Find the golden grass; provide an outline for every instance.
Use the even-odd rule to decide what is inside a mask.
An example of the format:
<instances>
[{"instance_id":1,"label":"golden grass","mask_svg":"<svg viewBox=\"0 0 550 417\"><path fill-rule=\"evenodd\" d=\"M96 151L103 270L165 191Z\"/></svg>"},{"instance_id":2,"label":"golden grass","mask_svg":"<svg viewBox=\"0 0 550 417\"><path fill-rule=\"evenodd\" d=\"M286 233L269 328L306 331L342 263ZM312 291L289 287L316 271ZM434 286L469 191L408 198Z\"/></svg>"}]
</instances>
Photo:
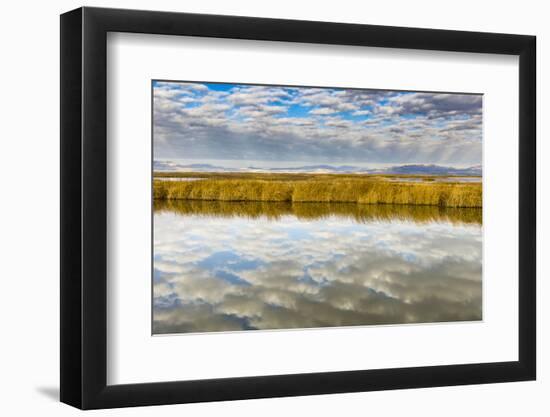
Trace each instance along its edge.
<instances>
[{"instance_id":1,"label":"golden grass","mask_svg":"<svg viewBox=\"0 0 550 417\"><path fill-rule=\"evenodd\" d=\"M478 208L448 208L433 206L390 205L367 205L344 203L302 203L280 202L237 202L194 200L154 200L154 212L172 212L184 215L193 215L219 217L242 217L255 219L263 217L273 220L278 220L287 215L295 215L298 219L309 220L321 219L331 216L349 218L361 223L365 223L373 221L413 221L419 223L427 223L436 221L463 224L482 224L482 210Z\"/></svg>"},{"instance_id":2,"label":"golden grass","mask_svg":"<svg viewBox=\"0 0 550 417\"><path fill-rule=\"evenodd\" d=\"M229 201L299 202L340 202L368 204L426 205L444 207L482 207L482 183L460 183L427 181L421 182L410 182L388 181L379 177L366 176L310 175L302 179L290 179L278 180L273 177L281 174L268 174L270 179L249 177L229 177L225 176L219 180L216 176L194 181L166 181L155 179L153 189L154 199Z\"/></svg>"}]
</instances>

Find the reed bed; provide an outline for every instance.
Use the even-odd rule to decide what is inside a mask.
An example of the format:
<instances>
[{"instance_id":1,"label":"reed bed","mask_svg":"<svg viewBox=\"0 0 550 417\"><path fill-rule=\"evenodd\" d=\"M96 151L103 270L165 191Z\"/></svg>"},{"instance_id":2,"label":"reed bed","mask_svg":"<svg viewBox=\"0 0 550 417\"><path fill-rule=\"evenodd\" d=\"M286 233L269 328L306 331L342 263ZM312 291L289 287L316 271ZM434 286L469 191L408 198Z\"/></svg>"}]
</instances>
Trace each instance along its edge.
<instances>
[{"instance_id":1,"label":"reed bed","mask_svg":"<svg viewBox=\"0 0 550 417\"><path fill-rule=\"evenodd\" d=\"M443 207L469 207L478 208L482 207L482 187L480 183L426 182L402 182L368 178L357 178L330 176L314 176L301 180L251 179L247 178L219 179L210 177L194 181L166 181L155 179L153 189L154 199L165 200L245 201L272 202L310 202L407 205L423 205Z\"/></svg>"}]
</instances>

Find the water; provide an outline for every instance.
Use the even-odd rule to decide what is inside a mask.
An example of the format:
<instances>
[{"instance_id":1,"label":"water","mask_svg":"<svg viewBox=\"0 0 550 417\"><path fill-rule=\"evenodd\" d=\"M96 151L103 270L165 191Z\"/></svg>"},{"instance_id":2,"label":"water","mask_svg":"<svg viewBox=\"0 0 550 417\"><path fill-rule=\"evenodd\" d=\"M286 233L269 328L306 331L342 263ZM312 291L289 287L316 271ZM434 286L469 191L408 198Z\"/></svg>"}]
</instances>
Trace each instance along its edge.
<instances>
[{"instance_id":1,"label":"water","mask_svg":"<svg viewBox=\"0 0 550 417\"><path fill-rule=\"evenodd\" d=\"M202 180L205 178L193 177L154 177L155 180L168 181L193 181Z\"/></svg>"},{"instance_id":2,"label":"water","mask_svg":"<svg viewBox=\"0 0 550 417\"><path fill-rule=\"evenodd\" d=\"M339 326L417 323L480 320L482 307L481 264L481 209L441 209L434 207L309 203L231 203L188 201L155 203L154 226L153 328L154 334L269 329L309 328Z\"/></svg>"},{"instance_id":3,"label":"water","mask_svg":"<svg viewBox=\"0 0 550 417\"><path fill-rule=\"evenodd\" d=\"M439 182L460 183L480 183L482 179L481 177L430 177L431 181L427 181L421 177L390 177L386 179L394 182L427 182L425 183L434 182Z\"/></svg>"},{"instance_id":4,"label":"water","mask_svg":"<svg viewBox=\"0 0 550 417\"><path fill-rule=\"evenodd\" d=\"M386 180L394 182L417 182L421 183L424 182L428 183L433 182L464 183L480 183L482 179L479 177L430 177L431 181L426 181L426 179L422 177L387 177ZM155 180L168 181L194 181L207 179L208 178L196 177L155 177Z\"/></svg>"}]
</instances>

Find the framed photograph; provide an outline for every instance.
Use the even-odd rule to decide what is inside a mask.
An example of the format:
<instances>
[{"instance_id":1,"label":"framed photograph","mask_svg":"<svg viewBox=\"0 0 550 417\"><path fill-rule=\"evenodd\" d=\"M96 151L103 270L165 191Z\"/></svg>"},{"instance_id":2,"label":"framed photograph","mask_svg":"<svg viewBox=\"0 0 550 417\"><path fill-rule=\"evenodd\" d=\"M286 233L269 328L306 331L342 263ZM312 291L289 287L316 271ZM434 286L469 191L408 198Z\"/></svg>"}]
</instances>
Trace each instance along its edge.
<instances>
[{"instance_id":1,"label":"framed photograph","mask_svg":"<svg viewBox=\"0 0 550 417\"><path fill-rule=\"evenodd\" d=\"M91 8L84 7L61 15L61 401L82 409L103 408L534 380L536 375L536 244L535 37L529 36L226 16Z\"/></svg>"}]
</instances>

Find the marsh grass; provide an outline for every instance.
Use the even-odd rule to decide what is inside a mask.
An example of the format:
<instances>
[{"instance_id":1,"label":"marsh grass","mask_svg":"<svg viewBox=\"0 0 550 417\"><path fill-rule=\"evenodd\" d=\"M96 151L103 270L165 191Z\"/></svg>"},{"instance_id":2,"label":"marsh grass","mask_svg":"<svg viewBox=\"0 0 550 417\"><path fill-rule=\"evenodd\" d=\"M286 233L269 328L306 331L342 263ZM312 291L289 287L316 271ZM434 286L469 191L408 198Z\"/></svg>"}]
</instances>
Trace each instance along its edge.
<instances>
[{"instance_id":1,"label":"marsh grass","mask_svg":"<svg viewBox=\"0 0 550 417\"><path fill-rule=\"evenodd\" d=\"M217 217L242 217L254 219L265 217L271 220L280 220L283 216L292 215L302 220L312 220L321 219L333 216L349 218L360 223L367 223L373 221L413 221L417 223L442 222L450 222L454 224L482 224L482 210L478 208L446 208L434 206L392 205L383 204L377 205L365 205L350 203L302 203L280 202L237 202L194 200L154 200L154 212L171 212L183 215L193 215Z\"/></svg>"},{"instance_id":2,"label":"marsh grass","mask_svg":"<svg viewBox=\"0 0 550 417\"><path fill-rule=\"evenodd\" d=\"M154 179L153 192L154 199L181 200L234 201L283 202L311 202L410 205L425 205L443 207L482 207L482 187L480 183L436 182L428 180L421 182L410 182L388 181L380 176L289 174L230 174L224 173L220 175L200 173L203 177L189 177L204 179L195 181L164 181L160 179Z\"/></svg>"}]
</instances>

